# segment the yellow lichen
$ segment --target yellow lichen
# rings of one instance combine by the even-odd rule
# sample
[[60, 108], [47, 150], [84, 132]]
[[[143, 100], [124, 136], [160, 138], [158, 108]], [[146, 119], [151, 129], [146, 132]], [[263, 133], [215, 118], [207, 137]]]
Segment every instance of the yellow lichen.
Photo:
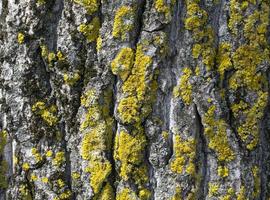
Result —
[[30, 180], [33, 181], [37, 181], [38, 179], [37, 175], [35, 174], [31, 174]]
[[4, 149], [7, 143], [7, 131], [5, 130], [1, 131], [0, 132], [0, 158], [1, 156], [0, 163], [0, 190], [2, 189], [6, 189], [8, 185], [7, 180], [6, 174], [7, 172], [8, 167], [7, 163], [4, 159]]
[[99, 6], [100, 4], [100, 0], [74, 0], [74, 2], [79, 4], [82, 5], [87, 11], [89, 15], [90, 13], [90, 15], [98, 11]]
[[115, 200], [115, 196], [112, 186], [108, 183], [106, 183], [106, 184], [100, 193], [97, 198], [93, 199], [96, 200]]
[[186, 105], [190, 105], [190, 104], [192, 100], [192, 86], [190, 82], [189, 81], [190, 77], [192, 73], [191, 69], [187, 68], [185, 68], [184, 67], [182, 76], [180, 78], [179, 85], [174, 88], [173, 94], [175, 98], [180, 97], [181, 97], [183, 101]]
[[209, 148], [215, 151], [217, 155], [219, 161], [224, 161], [228, 162], [234, 159], [235, 157], [234, 153], [230, 146], [228, 139], [227, 132], [227, 125], [223, 119], [216, 120], [214, 114], [215, 114], [216, 106], [212, 105], [208, 110], [203, 119], [203, 120], [205, 127], [205, 134], [209, 141], [209, 145], [208, 143]]
[[227, 177], [229, 174], [229, 169], [225, 166], [219, 166], [218, 169], [218, 175], [223, 178]]
[[125, 47], [126, 48], [122, 48], [113, 61], [112, 60], [111, 67], [113, 74], [118, 75], [119, 75], [124, 82], [130, 73], [134, 62], [134, 52], [131, 48]]
[[128, 6], [121, 6], [116, 12], [114, 20], [112, 36], [116, 38], [120, 38], [124, 41], [127, 37], [130, 31], [133, 29], [134, 25], [134, 9]]
[[80, 79], [80, 77], [79, 72], [78, 74], [77, 72], [73, 74], [69, 74], [65, 73], [63, 77], [65, 84], [72, 86]]
[[207, 19], [207, 12], [201, 9], [197, 3], [191, 3], [187, 5], [187, 17], [185, 21], [185, 28], [188, 30], [194, 30], [192, 29], [198, 28], [202, 26], [206, 23]]
[[213, 183], [209, 183], [208, 185], [209, 189], [208, 195], [210, 196], [208, 197], [212, 197], [217, 195], [218, 193], [218, 192], [220, 185], [218, 184]]
[[118, 192], [116, 196], [116, 200], [137, 200], [137, 198], [135, 192], [134, 193], [131, 189], [127, 188], [122, 189], [120, 192]]
[[101, 49], [102, 47], [102, 38], [100, 34], [99, 37], [97, 38], [96, 45], [96, 49], [98, 53]]
[[131, 175], [134, 171], [134, 167], [139, 165], [142, 164], [143, 160], [143, 153], [146, 143], [146, 139], [143, 133], [139, 133], [134, 136], [124, 131], [121, 131], [117, 137], [117, 143], [115, 152], [114, 157], [117, 160], [121, 161], [120, 175], [124, 180], [128, 180]]
[[42, 161], [42, 156], [41, 155], [36, 148], [32, 148], [31, 153], [32, 151], [32, 155], [36, 158], [34, 159], [38, 162]]
[[46, 177], [42, 177], [41, 180], [43, 183], [47, 184], [49, 181], [50, 180]]
[[189, 139], [185, 141], [179, 136], [181, 135], [176, 135], [174, 139], [175, 139], [174, 146], [175, 159], [171, 162], [171, 170], [176, 173], [181, 174], [183, 173], [184, 168], [186, 168], [185, 172], [188, 174], [193, 175], [194, 175], [195, 171], [195, 164], [194, 162], [195, 158], [196, 144], [194, 139], [192, 138]]
[[25, 40], [25, 37], [23, 33], [19, 32], [17, 38], [17, 40], [19, 44], [23, 44]]
[[254, 187], [252, 195], [254, 199], [258, 198], [258, 197], [260, 194], [261, 188], [260, 190], [261, 186], [259, 172], [259, 168], [256, 166], [255, 165], [252, 169], [252, 173], [254, 182]]
[[217, 57], [218, 69], [218, 71], [220, 75], [222, 80], [223, 80], [225, 71], [226, 71], [232, 67], [231, 56], [230, 58], [231, 45], [228, 43], [223, 42], [223, 43], [220, 44]]
[[52, 150], [48, 150], [46, 153], [46, 157], [52, 157], [53, 153]]
[[24, 164], [23, 162], [22, 168], [24, 171], [28, 171], [30, 168], [30, 167], [29, 163], [25, 162]]
[[88, 24], [81, 24], [79, 27], [79, 31], [86, 37], [89, 42], [93, 42], [96, 41], [99, 36], [100, 22], [99, 18], [97, 17], [96, 17]]
[[53, 165], [58, 166], [58, 167], [65, 162], [65, 153], [61, 151], [59, 153], [58, 151], [55, 155], [55, 158], [54, 156], [52, 163], [53, 161]]
[[246, 200], [247, 199], [245, 195], [246, 191], [244, 186], [241, 186], [240, 190], [237, 196], [237, 200]]
[[49, 126], [51, 126], [55, 125], [58, 121], [58, 120], [57, 116], [55, 116], [57, 112], [57, 107], [54, 105], [50, 105], [52, 106], [47, 107], [44, 102], [40, 101], [38, 102], [36, 102], [32, 107], [32, 111], [39, 115]]
[[[151, 109], [151, 104], [143, 104], [146, 98], [147, 97], [151, 97], [151, 93], [155, 92], [157, 87], [154, 81], [151, 82], [149, 88], [147, 88], [146, 80], [146, 74], [148, 67], [150, 67], [152, 63], [152, 57], [148, 56], [143, 53], [143, 45], [138, 45], [135, 58], [135, 62], [130, 74], [127, 80], [123, 83], [122, 90], [127, 96], [121, 99], [118, 108], [119, 116], [122, 122], [127, 123], [135, 123], [141, 121], [142, 117], [148, 114]], [[146, 95], [147, 90], [150, 92]]]
[[[163, 13], [164, 14], [166, 19], [170, 19], [171, 11], [170, 5], [166, 5], [165, 0], [155, 0], [155, 8], [159, 13]], [[171, 3], [174, 4], [174, 2]]]

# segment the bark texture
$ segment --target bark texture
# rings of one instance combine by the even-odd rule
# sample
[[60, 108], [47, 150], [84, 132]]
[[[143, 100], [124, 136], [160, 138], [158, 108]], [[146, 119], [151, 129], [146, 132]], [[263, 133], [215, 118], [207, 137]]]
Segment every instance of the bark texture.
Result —
[[0, 200], [48, 200], [74, 199], [79, 200], [205, 200], [270, 200], [270, 166], [269, 159], [270, 141], [269, 84], [270, 78], [269, 69], [270, 59], [269, 38], [270, 0], [77, 0], [0, 0]]

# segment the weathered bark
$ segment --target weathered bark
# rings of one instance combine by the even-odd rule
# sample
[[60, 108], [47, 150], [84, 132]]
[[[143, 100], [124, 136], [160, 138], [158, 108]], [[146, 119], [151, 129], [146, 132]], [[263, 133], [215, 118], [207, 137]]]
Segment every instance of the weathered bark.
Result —
[[270, 174], [269, 151], [270, 145], [269, 84], [270, 78], [269, 69], [270, 59], [269, 38], [270, 0], [178, 0], [76, 0], [72, 1], [54, 0], [0, 0], [0, 200], [11, 199], [82, 199], [122, 200], [135, 199], [177, 200], [181, 199], [246, 200], [270, 199]]

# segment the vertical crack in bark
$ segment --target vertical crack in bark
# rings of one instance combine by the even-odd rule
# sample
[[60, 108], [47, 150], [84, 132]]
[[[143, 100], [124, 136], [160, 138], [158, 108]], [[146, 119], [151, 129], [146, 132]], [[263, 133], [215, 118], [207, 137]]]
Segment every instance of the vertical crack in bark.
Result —
[[196, 128], [195, 126], [196, 132], [196, 140], [197, 140], [199, 145], [197, 147], [197, 163], [199, 164], [198, 167], [198, 172], [201, 173], [201, 180], [196, 180], [200, 182], [198, 183], [197, 184], [198, 190], [197, 195], [197, 199], [205, 199], [205, 198], [207, 194], [207, 185], [208, 181], [207, 174], [207, 155], [206, 150], [207, 152], [207, 146], [204, 135], [204, 130], [201, 117], [198, 111], [197, 106], [198, 105], [194, 104], [194, 112], [196, 123]]

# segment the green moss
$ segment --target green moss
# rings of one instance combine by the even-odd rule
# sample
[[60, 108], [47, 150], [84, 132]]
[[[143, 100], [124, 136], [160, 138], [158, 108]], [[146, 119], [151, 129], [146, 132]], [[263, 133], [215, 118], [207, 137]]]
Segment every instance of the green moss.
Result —
[[121, 6], [116, 12], [114, 20], [112, 36], [116, 38], [120, 38], [124, 41], [127, 37], [129, 33], [134, 27], [134, 9], [128, 6]]
[[19, 32], [17, 36], [17, 40], [19, 44], [23, 44], [25, 40], [25, 37], [23, 33]]
[[190, 175], [194, 175], [195, 173], [195, 162], [194, 164], [195, 159], [196, 145], [195, 140], [192, 138], [189, 139], [185, 141], [184, 142], [180, 136], [181, 135], [176, 135], [174, 139], [175, 139], [174, 146], [175, 159], [171, 162], [171, 170], [176, 173], [181, 174], [184, 172]]
[[182, 76], [180, 77], [179, 86], [176, 86], [174, 89], [173, 94], [175, 98], [180, 97], [181, 97], [183, 101], [186, 105], [190, 105], [190, 104], [192, 100], [192, 86], [190, 82], [189, 81], [190, 77], [192, 73], [191, 69], [187, 68], [185, 68], [184, 67]]
[[89, 42], [93, 42], [96, 41], [99, 36], [100, 22], [99, 18], [97, 17], [96, 17], [88, 24], [81, 24], [79, 27], [79, 31], [86, 37]]
[[218, 160], [227, 162], [232, 161], [235, 157], [234, 153], [230, 146], [228, 139], [226, 129], [227, 131], [227, 126], [224, 120], [221, 119], [217, 120], [214, 117], [214, 116], [216, 108], [213, 104], [208, 110], [203, 119], [204, 124], [205, 128], [205, 134], [209, 141], [208, 146], [208, 147], [216, 152]]
[[55, 125], [58, 121], [58, 119], [56, 115], [57, 113], [57, 107], [54, 105], [50, 105], [52, 106], [47, 107], [44, 102], [40, 101], [38, 102], [36, 102], [32, 107], [32, 111], [38, 115], [50, 126], [51, 126]]
[[74, 2], [79, 4], [82, 5], [87, 11], [89, 15], [90, 13], [90, 15], [98, 11], [99, 6], [100, 4], [100, 0], [74, 0]]
[[122, 48], [118, 54], [117, 54], [116, 58], [112, 61], [111, 66], [111, 67], [113, 74], [118, 75], [119, 75], [122, 80], [125, 81], [130, 73], [134, 62], [134, 52], [131, 48], [125, 47], [127, 48]]

